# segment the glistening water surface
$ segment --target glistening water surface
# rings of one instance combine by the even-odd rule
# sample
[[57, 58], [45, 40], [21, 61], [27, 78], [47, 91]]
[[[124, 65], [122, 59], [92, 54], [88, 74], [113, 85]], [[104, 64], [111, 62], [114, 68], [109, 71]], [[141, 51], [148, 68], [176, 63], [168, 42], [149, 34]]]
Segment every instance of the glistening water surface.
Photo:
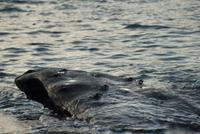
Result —
[[[157, 103], [168, 101], [168, 98], [158, 96], [162, 93], [168, 94], [169, 98], [178, 97], [179, 101], [170, 101], [173, 106], [181, 107], [178, 115], [174, 111], [169, 109], [168, 113], [163, 113], [169, 117], [161, 117], [163, 107], [157, 110], [144, 100], [131, 100], [124, 104], [130, 103], [143, 108], [137, 112], [138, 116], [151, 117], [157, 117], [155, 121], [156, 126], [152, 126], [152, 129], [159, 129], [159, 120], [174, 124], [174, 128], [169, 131], [163, 131], [159, 133], [191, 133], [191, 131], [199, 131], [200, 125], [200, 88], [199, 84], [200, 74], [200, 1], [196, 0], [109, 0], [4, 0], [0, 0], [0, 103], [0, 133], [57, 133], [61, 132], [70, 133], [114, 133], [110, 131], [102, 132], [98, 127], [90, 125], [85, 122], [70, 118], [65, 120], [60, 120], [52, 115], [48, 109], [44, 109], [41, 104], [26, 99], [25, 95], [17, 89], [14, 83], [14, 78], [29, 69], [41, 67], [62, 67], [70, 69], [75, 69], [101, 72], [119, 76], [133, 77], [135, 80], [143, 79], [145, 85], [138, 94], [145, 95], [151, 98]], [[186, 130], [175, 129], [182, 124]], [[135, 130], [133, 125], [132, 129], [126, 133], [131, 133]], [[131, 110], [129, 114], [135, 114]], [[146, 104], [142, 106], [142, 101]], [[124, 133], [126, 132], [114, 132], [117, 133]]]

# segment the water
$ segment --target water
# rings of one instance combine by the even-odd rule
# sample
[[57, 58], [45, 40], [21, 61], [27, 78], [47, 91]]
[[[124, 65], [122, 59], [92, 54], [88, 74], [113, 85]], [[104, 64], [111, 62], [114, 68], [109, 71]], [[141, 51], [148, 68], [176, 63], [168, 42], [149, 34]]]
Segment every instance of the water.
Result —
[[[134, 77], [136, 80], [143, 79], [145, 88], [153, 90], [140, 90], [142, 95], [146, 94], [159, 101], [159, 93], [164, 92], [171, 96], [177, 96], [181, 98], [180, 103], [188, 104], [189, 108], [180, 107], [184, 114], [188, 109], [192, 113], [188, 118], [184, 117], [178, 117], [175, 112], [172, 117], [168, 117], [170, 122], [182, 122], [194, 126], [200, 127], [198, 108], [200, 110], [199, 87], [198, 82], [200, 78], [200, 18], [200, 2], [197, 0], [170, 0], [166, 1], [162, 0], [84, 0], [62, 0], [58, 1], [50, 0], [0, 0], [0, 106], [0, 133], [53, 133], [57, 132], [80, 133], [96, 133], [102, 131], [97, 127], [89, 125], [82, 121], [70, 119], [60, 120], [53, 116], [48, 109], [44, 109], [40, 104], [26, 99], [24, 94], [19, 91], [14, 84], [14, 78], [20, 74], [31, 68], [46, 67], [63, 67], [71, 69], [77, 69], [89, 71], [96, 71], [110, 74], [120, 76]], [[187, 130], [177, 129], [175, 124], [174, 128], [163, 133], [191, 133], [192, 129]], [[149, 113], [156, 114], [147, 105], [145, 113]], [[101, 133], [111, 133], [113, 132], [107, 131]], [[12, 126], [9, 130], [7, 125]], [[167, 117], [162, 119], [166, 121]], [[1, 122], [5, 122], [6, 126]]]

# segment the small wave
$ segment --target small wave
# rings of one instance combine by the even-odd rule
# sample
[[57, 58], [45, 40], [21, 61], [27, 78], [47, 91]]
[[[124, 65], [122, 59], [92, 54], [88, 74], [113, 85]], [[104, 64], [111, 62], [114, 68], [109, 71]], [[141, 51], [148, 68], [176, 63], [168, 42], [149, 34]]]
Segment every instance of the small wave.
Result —
[[5, 36], [10, 34], [11, 33], [5, 32], [0, 32], [0, 36]]
[[159, 58], [160, 60], [165, 61], [182, 61], [186, 59], [188, 57], [180, 56], [172, 56], [174, 57], [169, 57]]
[[88, 50], [93, 52], [94, 51], [98, 51], [99, 49], [100, 48], [93, 47], [92, 48], [88, 48]]
[[43, 47], [37, 47], [39, 48], [35, 48], [34, 50], [40, 52], [48, 51], [50, 49]]
[[29, 43], [26, 45], [37, 46], [49, 46], [54, 44], [46, 43]]
[[184, 37], [186, 35], [199, 34], [200, 32], [200, 30], [191, 30], [193, 31], [189, 30], [182, 30], [185, 28], [178, 30], [169, 32], [169, 34], [174, 35], [171, 37], [181, 37], [179, 36]]
[[129, 57], [129, 55], [125, 54], [115, 54], [110, 57], [112, 59], [117, 59]]
[[95, 47], [91, 47], [81, 46], [75, 46], [74, 48], [66, 49], [66, 51], [71, 50], [75, 50], [84, 51], [88, 51], [92, 52], [99, 51], [99, 48]]
[[11, 77], [15, 76], [15, 75], [10, 73], [0, 72], [0, 78]]
[[18, 7], [8, 6], [3, 7], [5, 8], [0, 9], [0, 12], [12, 13], [15, 12], [29, 12], [25, 10]]
[[75, 44], [82, 44], [86, 42], [81, 41], [74, 41], [70, 43]]
[[137, 23], [133, 23], [135, 24], [127, 24], [125, 27], [125, 29], [132, 29], [130, 30], [139, 29], [153, 29], [157, 30], [162, 29], [167, 29], [171, 27], [159, 25], [145, 25]]
[[61, 6], [57, 7], [56, 8], [56, 9], [61, 10], [71, 10], [78, 9], [74, 6], [69, 4], [62, 4]]
[[24, 48], [10, 47], [11, 48], [7, 48], [2, 51], [7, 51], [13, 53], [22, 53], [27, 52]]
[[6, 73], [0, 72], [0, 78], [3, 78], [7, 76], [7, 74]]
[[[154, 48], [163, 47], [160, 45], [153, 44], [151, 45], [140, 46], [143, 48], [148, 48], [146, 49], [150, 48]], [[152, 42], [145, 42], [147, 43], [143, 42], [143, 44], [148, 44], [149, 43], [150, 44]]]
[[27, 32], [27, 34], [37, 34], [41, 33], [50, 34], [59, 34], [68, 33], [64, 31], [50, 31], [42, 30], [38, 30], [36, 31]]
[[44, 1], [34, 0], [1, 0], [0, 2], [14, 3], [19, 4], [28, 4], [26, 3], [31, 4], [40, 4], [44, 3]]

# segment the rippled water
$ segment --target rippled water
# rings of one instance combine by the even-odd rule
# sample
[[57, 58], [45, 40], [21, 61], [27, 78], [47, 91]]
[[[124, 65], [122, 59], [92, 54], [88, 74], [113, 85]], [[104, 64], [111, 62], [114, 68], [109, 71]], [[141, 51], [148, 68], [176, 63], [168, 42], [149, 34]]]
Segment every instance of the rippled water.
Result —
[[[158, 98], [155, 93], [165, 92], [171, 96], [178, 96], [183, 100], [176, 104], [182, 103], [190, 105], [190, 110], [194, 110], [190, 117], [185, 120], [180, 120], [184, 123], [200, 127], [200, 114], [198, 110], [200, 107], [199, 91], [200, 67], [200, 2], [196, 0], [135, 0], [61, 0], [57, 1], [53, 0], [0, 0], [0, 101], [0, 132], [5, 133], [53, 133], [57, 132], [80, 133], [100, 133], [98, 129], [82, 121], [70, 119], [64, 120], [60, 120], [53, 116], [49, 110], [43, 108], [40, 104], [26, 99], [24, 94], [19, 91], [14, 84], [14, 78], [27, 70], [31, 68], [46, 67], [61, 67], [91, 71], [96, 71], [121, 76], [131, 76], [136, 79], [143, 79], [146, 88], [152, 88], [152, 96], [150, 90], [142, 92], [141, 94], [148, 92], [149, 97]], [[187, 133], [194, 130], [180, 130], [175, 128], [164, 133]], [[168, 117], [170, 120], [174, 119], [178, 121], [180, 117], [174, 115], [174, 117]], [[156, 113], [147, 107], [145, 112]], [[6, 125], [13, 126], [11, 129]], [[184, 107], [179, 108], [184, 111]], [[167, 117], [163, 119], [165, 122]]]

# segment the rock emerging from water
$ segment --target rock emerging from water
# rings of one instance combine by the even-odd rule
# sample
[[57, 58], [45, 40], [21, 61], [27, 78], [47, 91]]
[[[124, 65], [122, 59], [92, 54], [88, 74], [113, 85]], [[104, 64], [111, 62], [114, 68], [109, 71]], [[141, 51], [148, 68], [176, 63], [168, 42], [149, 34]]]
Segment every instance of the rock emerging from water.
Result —
[[51, 68], [51, 69], [32, 70], [26, 71], [23, 75], [16, 78], [15, 82], [18, 87], [22, 91], [26, 94], [27, 98], [38, 102], [43, 104], [45, 108], [46, 107], [52, 110], [62, 116], [71, 116], [75, 114], [73, 113], [77, 113], [77, 110], [82, 111], [84, 110], [85, 105], [80, 108], [78, 108], [78, 104], [80, 105], [84, 100], [91, 103], [97, 100], [101, 97], [104, 92], [106, 92], [109, 87], [106, 83], [106, 82], [102, 80], [98, 80], [99, 75], [103, 75], [104, 74], [91, 73], [91, 74], [83, 71], [79, 71], [62, 69], [56, 69]]
[[139, 81], [139, 87], [137, 82], [134, 82], [134, 78], [127, 78], [114, 76], [101, 73], [92, 73], [76, 70], [69, 70], [61, 68], [43, 68], [45, 69], [30, 70], [15, 79], [15, 82], [18, 88], [26, 94], [27, 98], [38, 102], [62, 116], [66, 116], [76, 118], [87, 122], [100, 128], [105, 128], [113, 131], [122, 132], [161, 132], [175, 127], [182, 128], [186, 127], [192, 130], [198, 131], [200, 127], [200, 118], [200, 111], [198, 107], [194, 106], [186, 100], [175, 95], [171, 95], [162, 91], [151, 89], [142, 89], [140, 85], [144, 84], [142, 80]]

